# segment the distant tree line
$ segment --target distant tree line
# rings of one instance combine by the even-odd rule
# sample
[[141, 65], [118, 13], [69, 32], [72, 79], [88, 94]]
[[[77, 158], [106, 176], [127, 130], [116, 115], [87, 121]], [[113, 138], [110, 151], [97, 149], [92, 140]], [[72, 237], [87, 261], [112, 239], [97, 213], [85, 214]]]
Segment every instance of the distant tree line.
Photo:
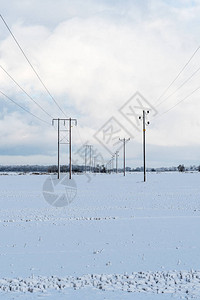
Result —
[[181, 164], [177, 167], [179, 172], [192, 171], [196, 171], [200, 172], [200, 166], [196, 167], [197, 166], [193, 166], [189, 167], [189, 168], [184, 166], [184, 164]]
[[[56, 173], [57, 171], [57, 165], [50, 165], [46, 166], [42, 165], [8, 165], [6, 166], [0, 165], [0, 172], [17, 172], [30, 173], [28, 172], [35, 173], [33, 172], [38, 173], [36, 172], [43, 173]], [[148, 173], [149, 172], [172, 172], [177, 171], [181, 172], [190, 171], [199, 171], [200, 173], [200, 166], [195, 166], [185, 167], [184, 164], [180, 164], [179, 166], [175, 167], [169, 167], [151, 168], [147, 168]], [[115, 167], [113, 170], [108, 169], [103, 165], [101, 166], [93, 167], [92, 166], [91, 171], [95, 173], [104, 173], [113, 171], [115, 172], [116, 171]], [[73, 165], [72, 169], [74, 173], [81, 173], [85, 171], [85, 166], [83, 165]], [[126, 171], [129, 172], [143, 172], [143, 167], [138, 167], [134, 168], [126, 167]], [[65, 173], [69, 171], [69, 167], [65, 165], [61, 165], [60, 167], [60, 171]], [[123, 172], [123, 169], [119, 168], [117, 172]], [[89, 171], [91, 167], [87, 166], [87, 171]]]
[[[52, 173], [58, 172], [57, 171], [58, 169], [56, 165], [42, 166], [44, 165], [19, 165], [11, 166], [13, 165], [6, 166], [2, 166], [1, 164], [0, 168], [0, 172], [21, 172], [26, 173], [33, 172]], [[83, 166], [73, 166], [73, 172], [83, 172]], [[60, 166], [60, 171], [63, 172], [67, 172], [69, 171], [69, 167], [67, 166]]]

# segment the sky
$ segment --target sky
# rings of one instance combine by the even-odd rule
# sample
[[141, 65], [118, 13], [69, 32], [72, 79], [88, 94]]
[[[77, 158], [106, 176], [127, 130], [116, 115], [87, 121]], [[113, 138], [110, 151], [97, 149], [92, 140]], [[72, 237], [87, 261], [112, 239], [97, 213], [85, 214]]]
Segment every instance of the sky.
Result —
[[[200, 1], [145, 0], [141, 1], [127, 0], [109, 0], [105, 1], [89, 0], [84, 1], [76, 0], [43, 0], [15, 0], [5, 1], [1, 0], [1, 13], [24, 52], [57, 103], [65, 113], [65, 116], [43, 87], [8, 31], [4, 23], [0, 21], [0, 164], [57, 164], [57, 122], [52, 127], [52, 118], [75, 118], [79, 124], [72, 126], [73, 154], [73, 162], [79, 164], [84, 164], [83, 144], [93, 144], [93, 155], [107, 162], [122, 143], [112, 144], [112, 136], [102, 135], [105, 129], [118, 127], [117, 140], [130, 137], [130, 141], [126, 143], [127, 166], [137, 167], [142, 165], [142, 121], [130, 119], [123, 112], [122, 107], [129, 109], [137, 104], [137, 95], [142, 96], [144, 109], [151, 111], [145, 118], [150, 123], [146, 128], [147, 167], [187, 165], [199, 165], [200, 131], [199, 113], [200, 109], [200, 55], [200, 23], [199, 19]], [[68, 164], [68, 145], [61, 145], [61, 164]], [[5, 94], [24, 108], [41, 119], [41, 121], [25, 111], [2, 95]], [[33, 101], [12, 81], [8, 74], [26, 91]], [[134, 111], [138, 118], [142, 113], [142, 106]], [[121, 147], [118, 152], [121, 165], [123, 155]], [[61, 140], [69, 132], [61, 131]], [[61, 130], [69, 130], [63, 124], [61, 124]], [[190, 63], [186, 64], [191, 57]]]

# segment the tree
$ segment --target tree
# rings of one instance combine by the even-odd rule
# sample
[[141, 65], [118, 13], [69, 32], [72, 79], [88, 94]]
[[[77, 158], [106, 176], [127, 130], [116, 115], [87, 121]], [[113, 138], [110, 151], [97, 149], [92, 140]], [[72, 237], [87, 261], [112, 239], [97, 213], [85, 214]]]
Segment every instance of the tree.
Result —
[[57, 172], [58, 169], [57, 166], [53, 165], [55, 166], [49, 166], [48, 169], [48, 173], [53, 173]]
[[179, 173], [180, 172], [184, 172], [185, 170], [185, 166], [183, 165], [179, 165], [178, 168]]

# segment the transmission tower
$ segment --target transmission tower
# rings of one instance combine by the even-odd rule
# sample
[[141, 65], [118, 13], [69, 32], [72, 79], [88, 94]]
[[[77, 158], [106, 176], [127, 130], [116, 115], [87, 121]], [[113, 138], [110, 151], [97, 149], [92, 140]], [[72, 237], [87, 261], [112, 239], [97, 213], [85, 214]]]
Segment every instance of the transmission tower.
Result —
[[[76, 126], [77, 124], [77, 119], [67, 118], [62, 119], [58, 118], [59, 119], [53, 119], [52, 121], [52, 125], [54, 125], [54, 122], [57, 121], [58, 127], [57, 126], [58, 134], [58, 180], [60, 177], [60, 145], [63, 144], [69, 144], [69, 179], [73, 178], [72, 177], [72, 122], [74, 122]], [[62, 130], [60, 129], [61, 121], [64, 125], [65, 127], [66, 122], [69, 122], [69, 130]], [[69, 135], [67, 139], [66, 135], [64, 138], [60, 138], [60, 132], [69, 132]]]

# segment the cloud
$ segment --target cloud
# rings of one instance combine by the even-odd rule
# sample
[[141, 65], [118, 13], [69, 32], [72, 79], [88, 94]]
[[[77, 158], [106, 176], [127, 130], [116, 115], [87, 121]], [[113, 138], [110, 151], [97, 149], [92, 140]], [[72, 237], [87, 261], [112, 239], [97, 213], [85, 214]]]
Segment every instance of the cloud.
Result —
[[[86, 1], [83, 6], [80, 1], [56, 1], [45, 1], [48, 5], [34, 1], [24, 1], [21, 15], [12, 24], [12, 29], [29, 58], [49, 89], [68, 116], [76, 117], [79, 121], [80, 131], [85, 140], [90, 140], [95, 131], [112, 116], [116, 114], [118, 110], [128, 98], [138, 90], [153, 104], [156, 100], [191, 55], [198, 45], [198, 32], [194, 26], [198, 22], [199, 2], [190, 3], [186, 1], [170, 2], [152, 0], [139, 2], [133, 1], [105, 1], [100, 3], [96, 1]], [[198, 114], [200, 107], [198, 92], [165, 116], [152, 120], [148, 140], [150, 144], [159, 147], [188, 147], [193, 145], [198, 146], [200, 142], [196, 139], [199, 129]], [[27, 116], [12, 104], [3, 104], [4, 114], [1, 113], [1, 126], [0, 133], [5, 142], [6, 147], [27, 147], [27, 153], [31, 155], [31, 146], [34, 154], [37, 148], [39, 154], [48, 151], [56, 153], [56, 142], [50, 128], [34, 122], [31, 116]], [[0, 44], [0, 63], [53, 117], [60, 117], [59, 111], [50, 97], [46, 93], [13, 41], [10, 36], [4, 34]], [[8, 77], [0, 69], [0, 89], [41, 118], [51, 121], [34, 103], [27, 99]], [[164, 112], [197, 87], [199, 79], [199, 73], [193, 79], [159, 107], [159, 113]], [[173, 92], [199, 65], [199, 54], [193, 61], [166, 96]], [[34, 21], [26, 19], [26, 13], [31, 16], [30, 11], [34, 14], [40, 10], [39, 16]], [[14, 1], [15, 8], [19, 11], [19, 1]], [[134, 140], [139, 143], [142, 137], [138, 134]], [[75, 141], [75, 147], [80, 145], [80, 141], [76, 136]], [[131, 126], [124, 121], [128, 129], [132, 130]], [[40, 16], [46, 8], [44, 19]], [[7, 125], [9, 121], [12, 125], [12, 130]], [[135, 156], [130, 154], [130, 159]]]

